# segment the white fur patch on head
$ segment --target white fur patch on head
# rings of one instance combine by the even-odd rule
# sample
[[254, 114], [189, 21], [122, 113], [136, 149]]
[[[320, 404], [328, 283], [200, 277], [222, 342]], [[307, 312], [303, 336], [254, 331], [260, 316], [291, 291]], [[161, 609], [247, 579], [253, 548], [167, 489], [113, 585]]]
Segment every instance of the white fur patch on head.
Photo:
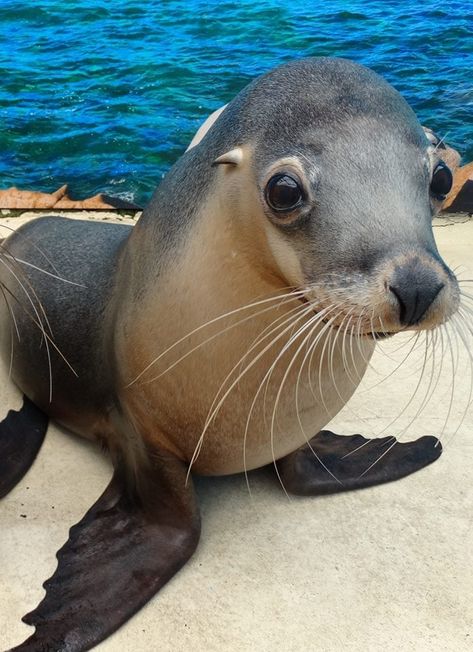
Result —
[[210, 115], [199, 128], [195, 134], [188, 147], [186, 151], [187, 151], [196, 146], [204, 137], [217, 120], [228, 104], [224, 105]]

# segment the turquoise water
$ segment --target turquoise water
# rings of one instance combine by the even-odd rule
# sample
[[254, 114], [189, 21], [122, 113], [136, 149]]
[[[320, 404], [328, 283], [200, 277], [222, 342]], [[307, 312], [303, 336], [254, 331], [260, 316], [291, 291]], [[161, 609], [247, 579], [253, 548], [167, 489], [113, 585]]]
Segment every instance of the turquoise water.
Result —
[[465, 160], [473, 160], [473, 2], [440, 2], [435, 0], [387, 2], [371, 0], [311, 2], [307, 0], [218, 2], [195, 0], [136, 1], [132, 0], [28, 0], [20, 3], [0, 0], [0, 188], [13, 185], [50, 191], [68, 181], [72, 195], [85, 196], [102, 190], [144, 203], [163, 174], [185, 148], [198, 126], [210, 112], [231, 99], [251, 78], [277, 65], [302, 56], [331, 55], [347, 57], [374, 68], [403, 93], [423, 123], [437, 131], [462, 152]]

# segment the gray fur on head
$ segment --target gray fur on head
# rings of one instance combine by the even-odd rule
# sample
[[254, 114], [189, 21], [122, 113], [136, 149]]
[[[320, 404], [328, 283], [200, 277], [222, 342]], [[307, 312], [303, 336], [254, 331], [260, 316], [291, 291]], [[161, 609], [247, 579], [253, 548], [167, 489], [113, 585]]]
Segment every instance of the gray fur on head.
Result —
[[[253, 146], [256, 180], [261, 182], [260, 171], [282, 156], [298, 154], [309, 158], [313, 164], [317, 183], [334, 188], [321, 199], [320, 212], [328, 226], [326, 233], [343, 234], [342, 240], [350, 239], [353, 249], [353, 220], [360, 219], [359, 211], [361, 206], [369, 217], [370, 229], [382, 222], [384, 230], [387, 217], [379, 214], [380, 207], [399, 216], [396, 223], [401, 224], [414, 202], [411, 197], [428, 187], [428, 170], [423, 163], [428, 141], [414, 113], [399, 93], [373, 71], [348, 60], [323, 57], [304, 59], [283, 65], [253, 81], [230, 102], [203, 140], [180, 158], [157, 189], [142, 218], [143, 223], [155, 222], [155, 237], [161, 241], [161, 251], [172, 248], [178, 235], [192, 224], [196, 206], [200, 204], [211, 186], [217, 172], [211, 165], [216, 158], [232, 148], [249, 143]], [[402, 224], [396, 231], [401, 234], [403, 230]], [[360, 248], [368, 244], [360, 240]]]
[[214, 127], [201, 142], [201, 149], [210, 150], [210, 157], [216, 157], [226, 150], [249, 141], [258, 143], [258, 149], [266, 146], [277, 157], [274, 148], [284, 141], [291, 145], [307, 139], [307, 132], [336, 124], [341, 125], [361, 116], [368, 118], [397, 130], [418, 145], [425, 145], [426, 140], [413, 111], [399, 93], [382, 78], [371, 70], [345, 59], [321, 57], [298, 60], [281, 66], [255, 80], [242, 90], [227, 107]]

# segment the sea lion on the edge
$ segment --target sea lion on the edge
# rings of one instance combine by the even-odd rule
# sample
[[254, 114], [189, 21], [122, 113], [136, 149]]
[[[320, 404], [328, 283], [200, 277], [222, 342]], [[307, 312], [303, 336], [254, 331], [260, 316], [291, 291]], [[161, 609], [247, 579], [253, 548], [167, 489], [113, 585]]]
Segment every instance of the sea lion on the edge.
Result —
[[15, 438], [15, 427], [35, 429], [28, 451], [31, 462], [45, 432], [43, 411], [76, 433], [101, 440], [112, 456], [116, 473], [105, 493], [74, 528], [58, 556], [58, 568], [45, 585], [46, 597], [25, 619], [37, 631], [15, 650], [87, 650], [111, 633], [153, 596], [189, 558], [198, 543], [200, 524], [189, 473], [225, 474], [273, 463], [286, 491], [316, 495], [372, 485], [402, 477], [432, 462], [441, 453], [434, 436], [392, 446], [392, 438], [368, 441], [359, 435], [344, 438], [321, 430], [346, 402], [360, 381], [379, 338], [407, 330], [432, 329], [452, 316], [460, 303], [457, 281], [438, 254], [430, 220], [451, 185], [451, 172], [437, 157], [411, 109], [396, 91], [373, 72], [345, 60], [321, 58], [286, 64], [251, 83], [229, 104], [206, 135], [173, 166], [135, 227], [43, 217], [26, 225], [4, 242], [1, 281], [5, 298], [2, 314], [3, 357], [11, 364], [13, 379], [29, 398], [22, 412], [9, 414], [0, 431], [1, 453], [10, 446], [11, 458], [0, 457], [3, 494], [26, 472]]

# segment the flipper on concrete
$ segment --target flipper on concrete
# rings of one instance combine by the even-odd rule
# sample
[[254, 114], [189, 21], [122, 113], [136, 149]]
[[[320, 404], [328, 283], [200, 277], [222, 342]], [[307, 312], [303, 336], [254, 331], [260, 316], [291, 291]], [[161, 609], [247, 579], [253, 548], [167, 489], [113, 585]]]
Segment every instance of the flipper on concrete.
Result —
[[44, 585], [47, 594], [37, 608], [23, 618], [24, 622], [35, 626], [36, 631], [22, 644], [12, 649], [16, 652], [37, 652], [42, 649], [57, 652], [81, 652], [90, 649], [113, 632], [134, 614], [180, 569], [193, 553], [199, 538], [200, 522], [191, 487], [185, 485], [185, 467], [176, 461], [171, 465], [168, 458], [164, 475], [155, 467], [140, 471], [140, 490], [129, 488], [121, 474], [116, 473], [106, 490], [78, 524], [71, 528], [69, 539], [57, 554], [58, 566], [52, 577]]
[[4, 497], [22, 478], [33, 463], [42, 444], [48, 427], [48, 417], [25, 396], [22, 408], [18, 411], [10, 410], [4, 420], [0, 422], [0, 498]]
[[358, 434], [350, 436], [341, 436], [324, 429], [310, 440], [308, 444], [277, 462], [277, 466], [282, 483], [288, 492], [299, 495], [321, 495], [362, 488], [393, 481], [408, 475], [430, 464], [440, 456], [442, 448], [438, 439], [431, 436], [425, 436], [413, 442], [400, 443], [393, 437], [368, 439]]

